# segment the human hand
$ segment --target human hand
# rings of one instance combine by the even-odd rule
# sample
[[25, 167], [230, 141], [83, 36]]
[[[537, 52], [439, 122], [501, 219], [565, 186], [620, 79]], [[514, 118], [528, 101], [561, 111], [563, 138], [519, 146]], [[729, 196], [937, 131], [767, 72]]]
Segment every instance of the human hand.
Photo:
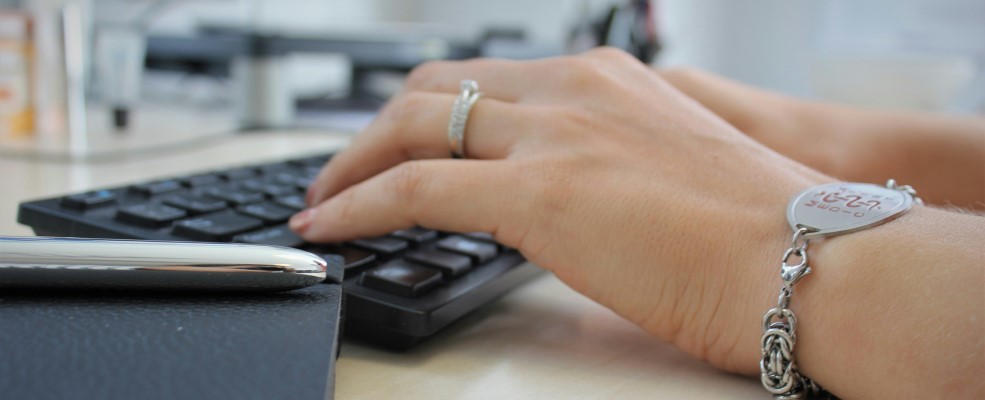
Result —
[[[375, 121], [325, 167], [308, 192], [310, 208], [293, 217], [290, 226], [308, 241], [329, 242], [382, 234], [414, 225], [448, 231], [493, 233], [499, 242], [518, 249], [532, 262], [555, 273], [565, 283], [663, 339], [730, 371], [757, 373], [761, 314], [775, 302], [777, 256], [782, 254], [789, 230], [784, 221], [785, 204], [794, 193], [828, 178], [762, 146], [680, 92], [629, 55], [607, 48], [576, 56], [524, 62], [497, 60], [428, 63], [412, 72], [404, 92], [392, 99]], [[446, 131], [452, 105], [461, 79], [476, 79], [485, 95], [472, 109], [465, 135], [465, 160], [451, 160]]]

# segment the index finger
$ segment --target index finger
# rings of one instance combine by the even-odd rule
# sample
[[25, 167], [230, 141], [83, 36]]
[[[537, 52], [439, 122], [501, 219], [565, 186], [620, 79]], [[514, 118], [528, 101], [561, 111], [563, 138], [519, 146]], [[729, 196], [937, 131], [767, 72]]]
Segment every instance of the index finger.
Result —
[[516, 227], [517, 219], [510, 217], [522, 212], [519, 189], [511, 166], [502, 160], [464, 160], [434, 159], [408, 161], [347, 189], [335, 196], [294, 216], [289, 226], [309, 242], [335, 242], [383, 234], [417, 225], [433, 229], [460, 232], [491, 232], [507, 246], [517, 246], [509, 241], [517, 235], [502, 235], [504, 231]]
[[[337, 154], [322, 170], [309, 188], [306, 200], [309, 205], [317, 204], [351, 186], [410, 159], [426, 159], [450, 157], [451, 151], [447, 133], [454, 96], [447, 94], [418, 92], [395, 97], [366, 130], [360, 133], [347, 149]], [[522, 123], [528, 114], [512, 103], [501, 102], [495, 99], [482, 99], [474, 105], [467, 119], [464, 142], [465, 153], [468, 157], [484, 159], [497, 159], [506, 157], [523, 127]]]

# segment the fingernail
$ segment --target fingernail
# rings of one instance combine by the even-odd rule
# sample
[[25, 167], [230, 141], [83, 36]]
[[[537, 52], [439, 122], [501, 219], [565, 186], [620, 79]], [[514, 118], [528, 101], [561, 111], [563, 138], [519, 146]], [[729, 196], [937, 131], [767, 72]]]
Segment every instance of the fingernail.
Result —
[[302, 232], [307, 229], [313, 220], [315, 215], [315, 208], [308, 208], [292, 216], [289, 222], [289, 227], [294, 231], [298, 232]]

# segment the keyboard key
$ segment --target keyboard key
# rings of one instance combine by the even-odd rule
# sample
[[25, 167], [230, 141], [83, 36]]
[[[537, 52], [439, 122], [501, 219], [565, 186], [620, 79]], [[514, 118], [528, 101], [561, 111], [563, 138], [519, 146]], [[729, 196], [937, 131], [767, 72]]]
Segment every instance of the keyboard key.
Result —
[[372, 270], [365, 272], [360, 279], [360, 284], [366, 287], [404, 297], [417, 297], [426, 293], [441, 283], [441, 273], [435, 270], [411, 264], [401, 260], [394, 260]]
[[289, 196], [298, 192], [297, 188], [293, 185], [287, 185], [270, 182], [254, 180], [243, 182], [242, 187], [248, 190], [260, 192], [272, 197]]
[[280, 197], [276, 199], [275, 198], [275, 202], [280, 205], [298, 210], [299, 211], [306, 208], [306, 203], [302, 195], [293, 195], [291, 196]]
[[271, 181], [279, 184], [284, 185], [295, 186], [298, 176], [293, 172], [282, 172], [274, 175], [270, 177]]
[[183, 179], [182, 182], [185, 186], [193, 188], [212, 186], [221, 182], [220, 177], [216, 174], [211, 173], [207, 174], [196, 175], [189, 177]]
[[485, 242], [496, 245], [498, 249], [502, 250], [507, 247], [496, 241], [496, 240], [492, 233], [484, 232], [471, 232], [469, 233], [464, 233], [461, 235], [480, 241]]
[[246, 205], [238, 207], [237, 210], [241, 213], [261, 219], [268, 223], [279, 223], [287, 221], [296, 211], [292, 208], [283, 207], [272, 202], [268, 201], [260, 203]]
[[183, 188], [180, 182], [173, 180], [165, 180], [163, 181], [151, 182], [135, 185], [130, 188], [131, 191], [145, 196], [153, 196], [178, 190]]
[[392, 255], [408, 248], [408, 243], [405, 241], [400, 239], [388, 237], [377, 237], [375, 238], [361, 239], [350, 242], [352, 245], [369, 250], [379, 255], [385, 256]]
[[289, 164], [300, 167], [320, 167], [324, 165], [330, 158], [330, 156], [324, 155], [317, 155], [319, 156], [314, 156], [298, 159], [288, 161]]
[[442, 239], [437, 242], [437, 247], [441, 249], [450, 251], [472, 257], [476, 263], [483, 263], [491, 259], [497, 255], [498, 249], [496, 245], [491, 243], [482, 242], [462, 236], [454, 235]]
[[303, 249], [323, 257], [324, 258], [331, 255], [338, 255], [344, 258], [344, 268], [346, 276], [351, 276], [373, 265], [377, 259], [376, 255], [370, 252], [357, 248], [347, 246], [327, 245], [317, 245]]
[[192, 214], [203, 214], [218, 211], [227, 208], [227, 202], [223, 200], [189, 195], [177, 195], [166, 198], [163, 202], [167, 205], [183, 209]]
[[230, 170], [219, 173], [219, 176], [224, 179], [230, 181], [236, 181], [256, 177], [257, 173], [256, 169], [250, 167], [242, 168]]
[[116, 193], [107, 190], [100, 190], [63, 197], [60, 202], [61, 206], [78, 210], [84, 210], [107, 206], [115, 203], [117, 199]]
[[293, 195], [298, 193], [299, 191], [297, 187], [295, 187], [284, 185], [277, 185], [271, 184], [263, 187], [260, 191], [271, 197], [281, 197]]
[[252, 179], [244, 181], [240, 184], [241, 187], [248, 190], [253, 191], [259, 192], [265, 186], [270, 183], [263, 180]]
[[491, 233], [485, 232], [473, 232], [469, 233], [465, 233], [461, 235], [463, 235], [476, 240], [492, 243], [497, 243], [494, 237]]
[[288, 185], [296, 187], [297, 189], [304, 190], [312, 183], [317, 176], [317, 169], [312, 174], [311, 170], [304, 170], [302, 171], [294, 170], [290, 172], [281, 172], [269, 177], [270, 181], [283, 185]]
[[237, 234], [259, 228], [264, 224], [261, 220], [236, 213], [232, 211], [224, 211], [216, 213], [204, 215], [180, 221], [175, 224], [174, 234], [195, 240], [206, 241], [227, 241]]
[[472, 262], [469, 256], [437, 250], [425, 250], [408, 253], [405, 257], [406, 259], [433, 267], [441, 271], [445, 278], [450, 278], [459, 276], [472, 268]]
[[315, 178], [302, 177], [295, 180], [295, 185], [298, 189], [302, 190], [306, 190], [312, 183], [314, 183]]
[[237, 235], [233, 237], [232, 241], [242, 243], [255, 244], [272, 245], [288, 247], [299, 247], [304, 244], [304, 240], [288, 228], [286, 224]]
[[263, 193], [241, 189], [237, 189], [225, 190], [217, 188], [216, 189], [207, 191], [207, 194], [212, 197], [230, 202], [234, 205], [241, 205], [255, 203], [263, 201], [265, 197]]
[[271, 176], [275, 175], [279, 173], [288, 173], [294, 169], [289, 163], [285, 162], [281, 163], [267, 164], [257, 167], [263, 176]]
[[306, 162], [309, 159], [305, 158], [302, 158], [298, 159], [294, 159], [287, 161], [288, 164], [297, 167], [303, 167], [307, 165]]
[[138, 204], [124, 207], [117, 211], [116, 218], [121, 221], [135, 225], [150, 228], [159, 228], [168, 225], [173, 221], [186, 216], [187, 214], [184, 210], [177, 208], [161, 204]]
[[419, 244], [428, 241], [433, 240], [437, 238], [437, 232], [426, 228], [416, 226], [409, 228], [396, 231], [390, 234], [392, 236], [409, 241], [415, 244]]

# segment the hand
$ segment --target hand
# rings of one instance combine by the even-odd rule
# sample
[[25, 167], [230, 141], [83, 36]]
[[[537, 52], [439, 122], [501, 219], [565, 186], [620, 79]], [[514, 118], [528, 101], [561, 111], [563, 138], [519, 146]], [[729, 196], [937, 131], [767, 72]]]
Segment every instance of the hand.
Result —
[[[576, 56], [524, 62], [493, 60], [430, 63], [413, 71], [403, 92], [390, 102], [375, 121], [325, 167], [309, 191], [310, 208], [293, 217], [290, 226], [308, 241], [330, 242], [382, 234], [414, 224], [445, 231], [491, 231], [499, 242], [518, 249], [532, 262], [555, 273], [564, 282], [663, 339], [728, 370], [757, 374], [761, 316], [776, 300], [778, 260], [790, 235], [784, 217], [786, 204], [793, 193], [829, 179], [764, 147], [681, 93], [629, 55], [607, 48]], [[476, 79], [485, 95], [472, 109], [465, 135], [466, 160], [451, 160], [446, 131], [452, 104], [461, 79]]]

